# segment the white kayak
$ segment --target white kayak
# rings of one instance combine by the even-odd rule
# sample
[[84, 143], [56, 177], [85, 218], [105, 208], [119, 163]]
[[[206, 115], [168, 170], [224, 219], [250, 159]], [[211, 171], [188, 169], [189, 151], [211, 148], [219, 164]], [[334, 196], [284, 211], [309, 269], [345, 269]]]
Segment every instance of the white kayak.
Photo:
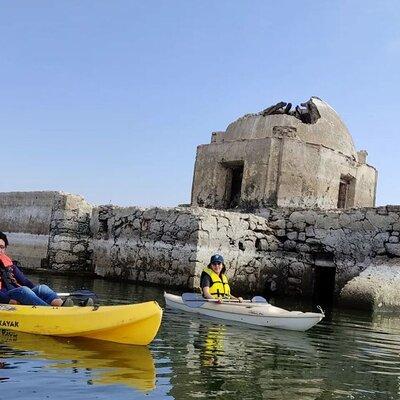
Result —
[[199, 294], [199, 302], [200, 306], [196, 307], [191, 306], [179, 296], [167, 293], [164, 293], [166, 306], [170, 308], [221, 319], [261, 326], [282, 329], [298, 331], [306, 331], [321, 321], [324, 316], [323, 312], [319, 313], [295, 311], [289, 311], [272, 305], [268, 303], [246, 302], [241, 303], [237, 302], [228, 302], [218, 303], [214, 301], [206, 301]]

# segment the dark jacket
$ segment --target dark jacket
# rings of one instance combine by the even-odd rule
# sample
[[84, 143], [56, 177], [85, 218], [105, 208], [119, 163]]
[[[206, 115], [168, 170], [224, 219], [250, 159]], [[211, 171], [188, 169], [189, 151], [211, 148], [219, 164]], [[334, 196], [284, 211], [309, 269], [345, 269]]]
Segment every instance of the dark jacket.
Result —
[[[5, 267], [0, 262], [0, 279], [1, 283], [0, 296], [0, 303], [9, 303], [10, 299], [8, 295], [8, 291], [18, 287], [10, 282], [6, 282], [3, 278], [3, 274], [2, 271]], [[16, 280], [20, 286], [25, 286], [32, 289], [35, 285], [25, 276], [14, 262], [11, 267], [9, 267]]]

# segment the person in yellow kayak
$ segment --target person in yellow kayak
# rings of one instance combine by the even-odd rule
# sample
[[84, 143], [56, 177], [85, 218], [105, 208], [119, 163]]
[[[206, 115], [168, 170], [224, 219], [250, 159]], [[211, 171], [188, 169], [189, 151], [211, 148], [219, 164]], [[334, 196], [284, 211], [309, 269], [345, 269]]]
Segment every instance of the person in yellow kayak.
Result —
[[[202, 272], [200, 279], [200, 285], [202, 292], [203, 297], [207, 299], [229, 299], [232, 297], [228, 280], [225, 274], [226, 268], [224, 261], [223, 256], [219, 254], [215, 254], [211, 256], [210, 262], [206, 268]], [[240, 297], [238, 297], [239, 302], [244, 300]]]
[[72, 306], [73, 302], [72, 299], [67, 299], [63, 302], [53, 290], [46, 285], [34, 285], [22, 272], [18, 267], [6, 253], [6, 249], [8, 245], [8, 240], [6, 235], [2, 232], [0, 232], [0, 303], [49, 306]]

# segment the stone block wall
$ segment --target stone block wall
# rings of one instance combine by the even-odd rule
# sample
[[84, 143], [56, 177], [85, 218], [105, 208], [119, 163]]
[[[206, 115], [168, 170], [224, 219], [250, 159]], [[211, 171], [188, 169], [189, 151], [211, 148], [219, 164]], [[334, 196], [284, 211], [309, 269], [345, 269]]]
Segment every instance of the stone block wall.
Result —
[[[375, 271], [382, 283], [383, 275], [374, 267], [378, 264], [390, 265], [389, 269], [400, 264], [400, 206], [384, 206], [386, 207], [356, 209], [343, 211], [323, 211], [284, 209], [265, 209], [259, 213], [264, 216], [279, 242], [281, 262], [287, 265], [275, 271], [276, 279], [273, 283], [281, 293], [298, 293], [304, 295], [312, 295], [315, 273], [315, 266], [336, 267], [335, 293], [341, 296], [342, 302], [356, 306], [358, 302], [365, 301], [361, 308], [372, 307], [371, 298], [377, 299], [383, 295], [354, 296], [354, 290], [365, 291], [365, 282], [360, 283], [359, 289], [354, 289], [354, 282], [351, 286], [353, 291], [346, 290], [347, 284], [369, 267], [369, 279], [373, 278]], [[377, 286], [370, 282], [371, 290], [375, 290]]]
[[226, 273], [234, 290], [241, 292], [259, 292], [264, 290], [265, 282], [269, 276], [273, 276], [274, 266], [271, 255], [278, 251], [280, 245], [264, 218], [249, 214], [235, 213], [197, 208], [196, 213], [199, 223], [199, 231], [196, 270], [196, 285], [199, 285], [199, 277], [203, 268], [208, 264], [212, 254], [217, 252], [223, 254], [227, 269]]
[[55, 199], [52, 210], [48, 248], [47, 267], [61, 272], [81, 272], [89, 273], [93, 272], [91, 249], [89, 249], [91, 233], [90, 230], [90, 224], [93, 207], [80, 196], [68, 194], [60, 194]]
[[199, 285], [199, 278], [202, 270], [208, 263], [211, 255], [216, 252], [224, 254], [228, 268], [227, 273], [233, 285], [243, 290], [259, 290], [259, 277], [265, 265], [260, 260], [264, 257], [257, 254], [259, 247], [264, 250], [273, 249], [277, 246], [276, 241], [263, 218], [248, 214], [233, 213], [199, 208], [155, 208], [145, 209], [133, 207], [125, 208], [110, 206], [103, 206], [94, 209], [92, 224], [93, 238], [92, 242], [93, 260], [96, 273], [103, 276], [134, 280], [167, 286], [192, 288]]
[[101, 206], [94, 209], [91, 226], [93, 237], [92, 244], [94, 272], [101, 276], [117, 278], [176, 287], [192, 287], [195, 276], [195, 268], [199, 228], [198, 219], [191, 208], [175, 208], [171, 209], [157, 208], [148, 209], [133, 207], [124, 208], [112, 206]]
[[343, 303], [362, 308], [392, 308], [400, 305], [400, 297], [397, 293], [400, 267], [400, 206], [327, 211], [280, 208], [259, 210], [258, 215], [193, 207], [163, 208], [149, 208], [102, 206], [94, 208], [81, 197], [58, 192], [0, 193], [0, 229], [6, 232], [11, 240], [10, 253], [13, 258], [34, 269], [40, 266], [63, 272], [82, 273], [95, 273], [101, 276], [144, 282], [170, 287], [191, 288], [198, 286], [201, 272], [213, 253], [219, 252], [225, 257], [228, 276], [236, 292], [262, 293], [266, 290], [283, 295], [312, 296], [315, 286], [317, 268], [335, 268], [335, 291]]

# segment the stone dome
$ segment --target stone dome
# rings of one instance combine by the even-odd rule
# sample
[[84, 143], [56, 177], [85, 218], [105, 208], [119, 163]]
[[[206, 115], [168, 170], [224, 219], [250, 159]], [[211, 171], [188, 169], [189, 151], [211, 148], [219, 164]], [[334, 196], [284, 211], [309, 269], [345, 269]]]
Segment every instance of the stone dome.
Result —
[[296, 107], [294, 111], [291, 111], [291, 104], [283, 103], [279, 103], [275, 106], [270, 107], [260, 113], [245, 115], [229, 125], [223, 135], [222, 141], [228, 141], [244, 139], [256, 139], [276, 136], [277, 127], [281, 127], [291, 132], [291, 136], [308, 143], [319, 145], [332, 149], [352, 158], [357, 159], [357, 155], [352, 138], [346, 126], [337, 113], [331, 106], [317, 97], [311, 97], [309, 101], [301, 105], [307, 108]]

